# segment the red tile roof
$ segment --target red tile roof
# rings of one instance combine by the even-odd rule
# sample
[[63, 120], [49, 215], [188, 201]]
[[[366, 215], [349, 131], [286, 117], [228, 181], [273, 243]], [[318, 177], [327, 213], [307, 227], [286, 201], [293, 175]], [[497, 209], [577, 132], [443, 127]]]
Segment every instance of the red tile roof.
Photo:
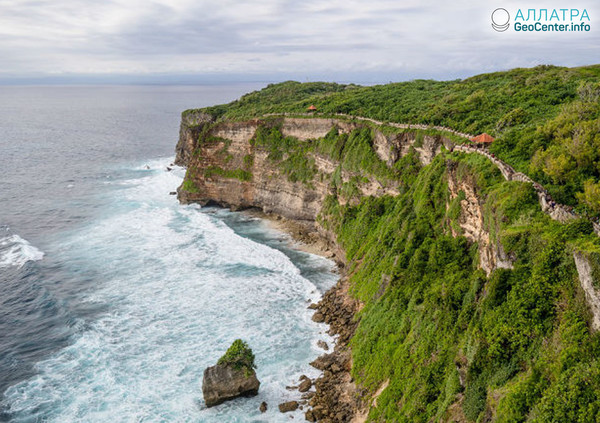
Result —
[[493, 142], [494, 140], [494, 138], [490, 136], [490, 135], [486, 133], [483, 133], [471, 139], [471, 141], [475, 143], [479, 143], [488, 144]]
[[309, 111], [313, 111], [318, 109], [314, 106], [314, 105], [310, 105], [308, 108]]

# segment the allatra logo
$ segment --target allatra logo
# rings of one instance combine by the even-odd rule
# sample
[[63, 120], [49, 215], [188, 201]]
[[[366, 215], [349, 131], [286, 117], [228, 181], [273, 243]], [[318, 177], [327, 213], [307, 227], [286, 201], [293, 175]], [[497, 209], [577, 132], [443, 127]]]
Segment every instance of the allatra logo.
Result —
[[492, 20], [492, 25], [493, 29], [499, 32], [505, 31], [509, 28], [510, 24], [510, 14], [506, 9], [502, 8], [497, 8], [499, 9], [494, 10], [491, 16]]

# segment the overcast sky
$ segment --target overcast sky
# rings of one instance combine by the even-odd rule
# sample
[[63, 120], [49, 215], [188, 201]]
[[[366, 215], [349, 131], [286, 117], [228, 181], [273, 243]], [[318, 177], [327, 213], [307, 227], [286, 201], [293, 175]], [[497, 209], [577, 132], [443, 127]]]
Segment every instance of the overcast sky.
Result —
[[[451, 79], [490, 71], [541, 64], [573, 66], [600, 63], [600, 9], [598, 0], [493, 1], [471, 0], [244, 0], [99, 0], [0, 0], [0, 82], [53, 79], [80, 82], [87, 79], [98, 81], [220, 81], [235, 80], [262, 81], [291, 79], [378, 82], [423, 78]], [[491, 12], [499, 6], [509, 10], [513, 16], [517, 8], [576, 8], [589, 10], [591, 31], [584, 33], [518, 33], [511, 30], [500, 33], [491, 28]]]

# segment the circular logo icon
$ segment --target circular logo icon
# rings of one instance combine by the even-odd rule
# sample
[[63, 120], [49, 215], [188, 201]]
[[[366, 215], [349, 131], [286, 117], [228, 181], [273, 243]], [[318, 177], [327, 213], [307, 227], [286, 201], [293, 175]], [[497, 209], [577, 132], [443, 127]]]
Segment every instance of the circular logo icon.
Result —
[[506, 9], [502, 8], [498, 8], [492, 12], [491, 18], [492, 20], [492, 25], [493, 29], [499, 32], [505, 31], [509, 28], [510, 24], [510, 14]]

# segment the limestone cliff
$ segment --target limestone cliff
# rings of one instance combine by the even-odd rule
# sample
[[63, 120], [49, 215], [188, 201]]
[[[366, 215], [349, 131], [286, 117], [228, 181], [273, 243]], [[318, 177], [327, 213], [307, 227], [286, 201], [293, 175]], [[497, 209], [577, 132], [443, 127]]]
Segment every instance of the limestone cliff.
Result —
[[465, 236], [469, 240], [478, 244], [479, 258], [480, 267], [489, 275], [495, 268], [511, 268], [512, 264], [510, 259], [505, 252], [500, 242], [493, 240], [484, 220], [482, 197], [477, 191], [478, 189], [477, 185], [472, 178], [462, 178], [458, 177], [455, 166], [450, 165], [448, 175], [448, 187], [451, 199], [457, 198], [462, 191], [464, 198], [460, 200], [461, 212], [459, 218], [459, 224], [462, 231], [460, 234], [451, 227], [454, 236], [461, 235]]
[[[552, 200], [541, 186], [497, 159], [486, 150], [469, 146], [455, 145], [451, 138], [431, 131], [406, 129], [389, 130], [382, 124], [355, 119], [275, 116], [244, 121], [215, 121], [212, 117], [198, 113], [189, 113], [183, 117], [177, 152], [177, 163], [187, 166], [188, 170], [183, 184], [178, 190], [178, 198], [184, 203], [216, 204], [234, 209], [257, 208], [268, 214], [275, 214], [294, 221], [303, 227], [306, 234], [324, 239], [339, 261], [344, 263], [345, 255], [338, 245], [334, 233], [319, 217], [332, 197], [337, 205], [353, 204], [366, 196], [398, 195], [406, 189], [403, 181], [372, 172], [364, 172], [341, 164], [340, 154], [326, 154], [317, 148], [303, 149], [303, 166], [310, 171], [310, 178], [292, 177], [283, 164], [293, 154], [284, 150], [276, 160], [272, 149], [256, 140], [262, 127], [277, 128], [285, 145], [285, 137], [292, 137], [297, 144], [312, 146], [335, 130], [339, 134], [351, 134], [368, 125], [371, 137], [369, 148], [374, 160], [392, 173], [404, 158], [413, 160], [410, 165], [425, 167], [444, 149], [462, 154], [482, 154], [495, 165], [506, 180], [531, 184], [538, 197], [542, 211], [557, 221], [570, 221], [575, 218]], [[321, 366], [325, 377], [316, 383], [317, 395], [310, 403], [313, 408], [312, 418], [333, 421], [349, 421], [349, 415], [359, 416], [372, 401], [367, 398], [358, 399], [361, 392], [350, 376], [351, 358], [346, 345], [358, 323], [354, 317], [362, 305], [348, 297], [348, 278], [342, 278], [337, 287], [327, 294], [319, 309], [341, 341], [335, 352]], [[456, 171], [455, 155], [449, 157], [440, 180], [447, 184], [446, 199], [459, 207], [456, 218], [441, 230], [463, 237], [477, 245], [480, 266], [489, 276], [496, 268], [511, 268], [517, 258], [506, 253], [493, 222], [485, 219], [486, 198], [471, 174]], [[593, 315], [593, 328], [600, 329], [600, 291], [594, 285], [595, 274], [587, 257], [575, 252], [574, 257], [581, 284]], [[382, 275], [381, 290], [374, 298], [379, 298], [390, 282], [388, 275]], [[462, 375], [459, 383], [464, 387]]]
[[[304, 221], [315, 221], [325, 196], [333, 193], [328, 183], [315, 180], [309, 185], [299, 182], [291, 182], [276, 176], [280, 173], [277, 167], [267, 160], [268, 152], [263, 148], [254, 146], [251, 141], [258, 126], [266, 122], [259, 120], [236, 122], [220, 122], [205, 128], [205, 124], [212, 121], [208, 115], [191, 114], [183, 118], [176, 153], [176, 163], [186, 166], [190, 169], [187, 179], [195, 184], [196, 189], [179, 191], [179, 199], [183, 202], [213, 203], [238, 209], [257, 207], [268, 213], [276, 213], [288, 218]], [[444, 145], [449, 148], [452, 144], [450, 140], [437, 136], [417, 137], [415, 133], [385, 135], [382, 131], [375, 130], [374, 148], [379, 158], [391, 166], [412, 147], [417, 151], [423, 164], [428, 164]], [[283, 136], [290, 136], [302, 141], [324, 137], [334, 126], [342, 133], [348, 133], [364, 124], [334, 119], [283, 118], [279, 122]], [[364, 195], [394, 194], [394, 187], [384, 186], [378, 181], [372, 178], [361, 183], [359, 188]], [[312, 154], [317, 170], [324, 175], [331, 175], [339, 164], [322, 155]], [[252, 180], [245, 180], [223, 171], [241, 169], [252, 175]], [[206, 175], [206, 169], [219, 167], [219, 171]], [[344, 182], [348, 181], [352, 175], [346, 172], [341, 175]], [[252, 156], [252, 163], [247, 159]]]
[[600, 330], [600, 288], [597, 284], [600, 265], [597, 254], [594, 258], [576, 250], [573, 254], [580, 282], [590, 308], [592, 315], [592, 327], [596, 330]]
[[[259, 119], [237, 122], [227, 121], [209, 124], [214, 120], [209, 116], [192, 112], [182, 120], [176, 162], [188, 166], [187, 188], [180, 187], [178, 194], [180, 201], [184, 203], [216, 204], [234, 209], [257, 208], [268, 214], [275, 214], [300, 222], [328, 239], [335, 251], [335, 239], [316, 222], [325, 198], [329, 195], [337, 196], [342, 205], [347, 200], [338, 194], [338, 187], [331, 185], [331, 177], [339, 163], [323, 155], [311, 153], [320, 176], [313, 179], [310, 184], [297, 181], [293, 182], [282, 176], [279, 167], [268, 159], [269, 151], [256, 145], [252, 141], [258, 126], [267, 123]], [[489, 233], [484, 227], [480, 200], [471, 181], [460, 180], [450, 170], [448, 183], [451, 198], [457, 197], [459, 190], [467, 194], [462, 203], [461, 227], [464, 234], [470, 241], [479, 243], [480, 265], [488, 274], [497, 267], [510, 267], [510, 261], [500, 245], [491, 241]], [[455, 145], [450, 139], [440, 136], [425, 135], [411, 132], [385, 134], [382, 130], [374, 129], [373, 147], [378, 157], [390, 167], [412, 149], [416, 151], [422, 164], [428, 165], [443, 148], [452, 149]], [[285, 118], [276, 119], [283, 136], [290, 136], [304, 142], [324, 137], [334, 126], [341, 133], [348, 133], [366, 123], [327, 118]], [[358, 186], [361, 195], [393, 195], [397, 193], [395, 186], [383, 184], [375, 178], [364, 178]], [[353, 175], [348, 172], [342, 172], [342, 181], [347, 183]], [[245, 173], [233, 173], [241, 168]]]
[[213, 117], [202, 112], [188, 111], [183, 113], [180, 125], [180, 129], [179, 140], [176, 146], [176, 158], [175, 163], [184, 166], [188, 164], [191, 158], [190, 156], [193, 151], [204, 126], [213, 121]]
[[[343, 259], [330, 233], [322, 228], [316, 221], [326, 196], [339, 194], [329, 181], [339, 164], [326, 156], [315, 153], [311, 154], [319, 176], [313, 179], [309, 184], [297, 181], [293, 182], [281, 174], [280, 168], [268, 158], [269, 152], [264, 148], [254, 145], [252, 140], [259, 125], [279, 125], [282, 135], [293, 137], [303, 142], [324, 137], [334, 126], [341, 133], [349, 133], [365, 123], [323, 118], [288, 118], [234, 122], [228, 121], [214, 123], [210, 116], [199, 113], [188, 113], [182, 120], [179, 140], [176, 150], [176, 163], [189, 167], [186, 182], [178, 191], [178, 197], [182, 203], [215, 204], [236, 209], [257, 208], [268, 214], [276, 214], [303, 224], [312, 231], [316, 231], [330, 241], [332, 250], [336, 251], [339, 259]], [[420, 139], [413, 133], [385, 135], [382, 131], [375, 130], [375, 148], [378, 156], [390, 166], [413, 147], [419, 152], [423, 164], [428, 164], [449, 140], [433, 136], [426, 136]], [[357, 187], [362, 195], [394, 195], [396, 191], [393, 185], [385, 185], [375, 178], [362, 178]], [[348, 182], [354, 175], [342, 170], [341, 175], [342, 182]], [[346, 199], [340, 195], [340, 202], [344, 203]]]

